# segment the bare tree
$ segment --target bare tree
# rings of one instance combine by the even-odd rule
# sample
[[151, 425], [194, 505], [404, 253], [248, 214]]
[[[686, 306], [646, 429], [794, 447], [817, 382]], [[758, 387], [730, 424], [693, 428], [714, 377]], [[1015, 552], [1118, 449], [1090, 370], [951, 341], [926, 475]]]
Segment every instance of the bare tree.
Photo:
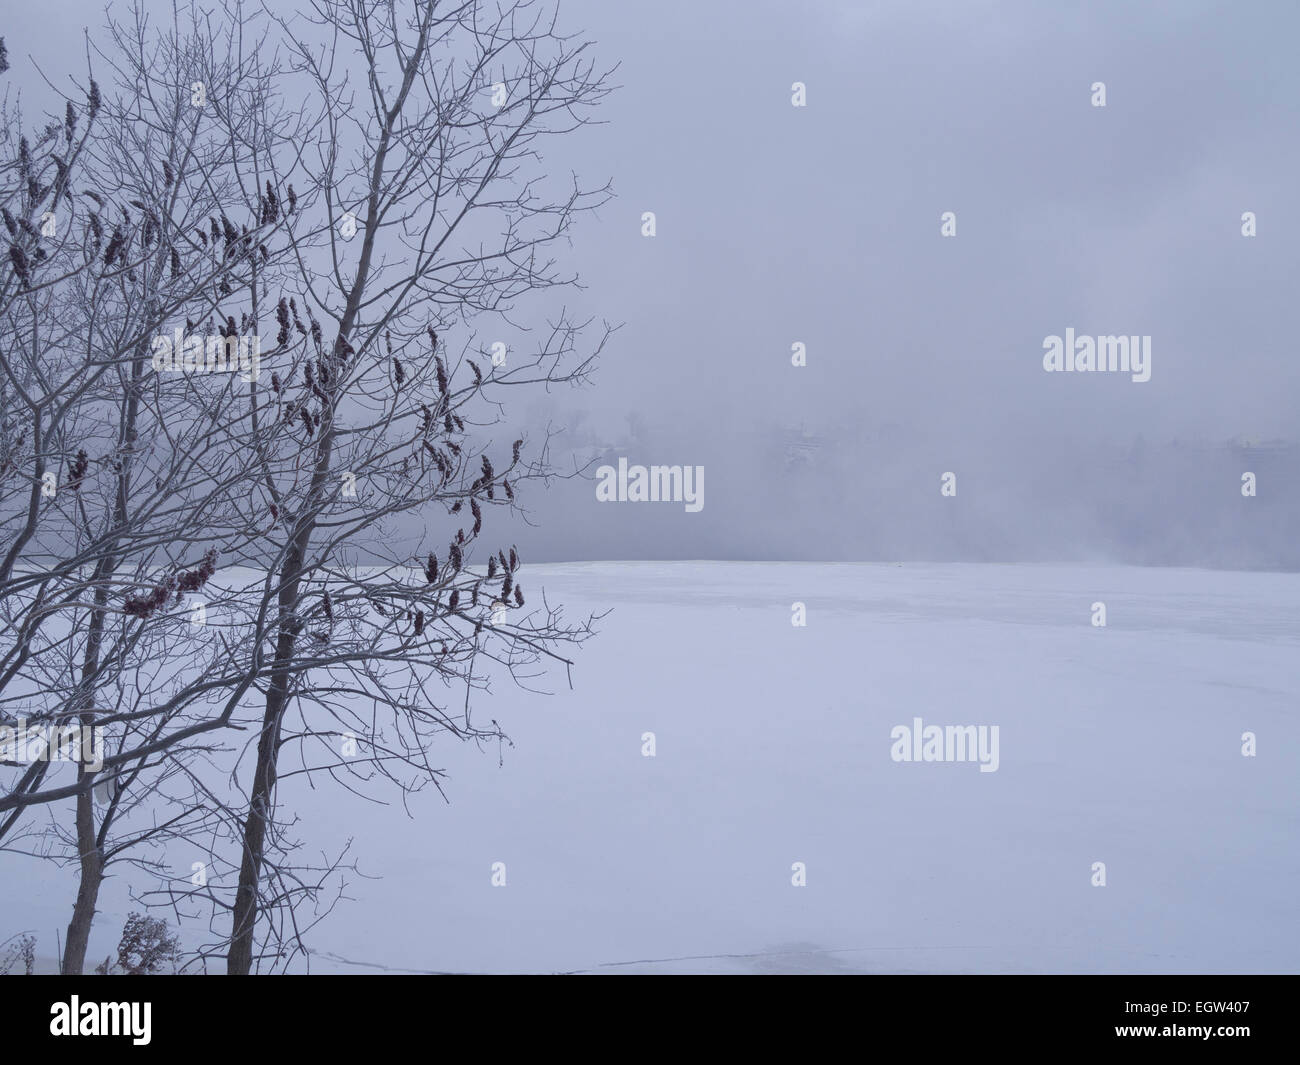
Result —
[[[407, 787], [438, 779], [427, 752], [438, 733], [470, 740], [501, 736], [499, 727], [472, 721], [469, 697], [491, 662], [517, 672], [590, 633], [589, 622], [569, 626], [548, 604], [526, 606], [515, 548], [482, 546], [489, 511], [514, 507], [520, 483], [548, 475], [544, 449], [530, 462], [521, 439], [500, 443], [489, 434], [509, 389], [581, 383], [609, 330], [583, 355], [578, 352], [582, 325], [561, 314], [506, 371], [475, 360], [466, 332], [477, 319], [507, 315], [526, 294], [573, 283], [546, 254], [582, 212], [605, 202], [607, 188], [584, 192], [574, 182], [556, 197], [541, 174], [525, 175], [544, 140], [579, 128], [610, 86], [581, 43], [558, 34], [550, 6], [532, 2], [436, 4], [318, 0], [303, 23], [283, 26], [298, 73], [327, 117], [311, 168], [313, 190], [332, 223], [324, 246], [303, 247], [299, 275], [277, 304], [281, 322], [298, 330], [292, 363], [274, 396], [274, 420], [299, 427], [296, 440], [269, 440], [258, 449], [267, 509], [277, 516], [274, 570], [278, 629], [242, 832], [242, 861], [233, 907], [228, 972], [250, 972], [282, 749], [292, 743], [302, 754], [299, 773], [362, 772], [339, 751], [342, 732], [365, 736], [363, 765]], [[399, 514], [416, 514], [445, 529], [446, 543], [377, 567], [349, 565], [349, 549], [363, 543], [381, 552], [385, 531]], [[455, 354], [446, 337], [461, 335]]]
[[[198, 340], [202, 349], [215, 337], [242, 352], [256, 321], [227, 314], [239, 288], [255, 289], [274, 267], [266, 244], [284, 225], [272, 184], [250, 198], [239, 178], [276, 136], [291, 144], [294, 130], [266, 109], [274, 68], [233, 62], [236, 37], [218, 39], [192, 7], [189, 24], [151, 35], [138, 7], [133, 23], [108, 22], [116, 92], [106, 101], [92, 80], [87, 109], [99, 128], [77, 135], [77, 111], [69, 100], [65, 122], [49, 126], [39, 144], [50, 152], [44, 164], [22, 139], [17, 147], [17, 219], [5, 213], [13, 236], [0, 316], [0, 364], [4, 371], [6, 472], [27, 506], [6, 508], [11, 533], [0, 572], [0, 604], [7, 641], [0, 663], [0, 723], [116, 731], [118, 741], [106, 767], [115, 790], [137, 781], [145, 768], [170, 768], [151, 759], [191, 736], [225, 725], [247, 683], [232, 683], [224, 711], [167, 731], [203, 693], [221, 687], [230, 671], [221, 648], [161, 674], [109, 705], [96, 698], [157, 651], [159, 631], [175, 631], [182, 597], [203, 592], [222, 550], [238, 550], [239, 505], [247, 496], [247, 468], [239, 459], [239, 437], [251, 435], [239, 373], [172, 377], [157, 372], [158, 339]], [[64, 959], [65, 972], [80, 972], [105, 862], [105, 840], [117, 807], [112, 801], [97, 824], [92, 791], [104, 767], [79, 764], [75, 784], [43, 789], [49, 758], [32, 761], [5, 797], [0, 836], [12, 829], [24, 808], [72, 796], [81, 880]], [[194, 98], [194, 80], [220, 94], [228, 120], [211, 122]], [[22, 442], [31, 437], [31, 473], [20, 477]], [[256, 148], [230, 137], [233, 115]], [[57, 237], [62, 217], [64, 240], [48, 251], [41, 238]], [[75, 192], [69, 180], [78, 162], [85, 171]], [[27, 220], [39, 210], [45, 222], [39, 230]], [[237, 230], [229, 215], [250, 219]]]
[[[454, 5], [318, 1], [305, 19], [276, 23], [275, 42], [247, 32], [257, 17], [233, 2], [215, 24], [193, 19], [187, 45], [174, 33], [151, 55], [143, 21], [112, 28], [124, 105], [112, 115], [124, 155], [103, 157], [116, 185], [79, 221], [81, 263], [55, 294], [66, 339], [56, 346], [2, 344], [9, 389], [39, 377], [45, 422], [40, 462], [63, 462], [69, 477], [29, 531], [17, 506], [1, 581], [0, 705], [33, 709], [39, 720], [88, 722], [113, 736], [102, 768], [61, 784], [30, 765], [0, 797], [0, 836], [33, 806], [73, 799], [77, 816], [60, 838], [83, 862], [70, 971], [80, 967], [104, 860], [134, 860], [134, 847], [176, 837], [232, 856], [236, 884], [168, 886], [168, 905], [201, 899], [230, 922], [220, 944], [232, 974], [283, 962], [303, 948], [302, 902], [317, 903], [344, 856], [313, 865], [294, 858], [290, 818], [276, 808], [277, 781], [291, 774], [332, 778], [349, 788], [386, 780], [405, 793], [440, 781], [431, 752], [438, 737], [507, 743], [496, 720], [474, 719], [472, 699], [502, 673], [524, 684], [592, 632], [590, 618], [572, 624], [542, 596], [526, 599], [517, 551], [484, 532], [493, 513], [518, 515], [525, 485], [554, 477], [546, 440], [501, 436], [509, 390], [583, 384], [610, 333], [529, 298], [577, 284], [550, 256], [578, 217], [606, 201], [608, 190], [552, 181], [538, 168], [543, 140], [578, 129], [610, 88], [581, 43], [558, 34], [551, 8], [532, 0], [496, 7], [470, 0]], [[181, 338], [255, 332], [271, 316], [277, 331], [260, 376], [165, 375], [148, 358], [154, 340], [175, 321]], [[545, 322], [498, 367], [474, 342], [483, 323], [511, 323], [524, 313]], [[252, 720], [255, 749], [225, 785], [217, 779], [214, 732]], [[180, 598], [201, 584], [220, 621], [202, 642], [186, 631]], [[197, 119], [183, 107], [186, 82], [202, 67], [208, 106]], [[145, 811], [163, 829], [112, 833], [128, 809]], [[285, 138], [286, 97], [320, 124]], [[429, 543], [401, 543], [403, 518], [422, 520]], [[29, 497], [46, 470], [31, 456], [20, 484]], [[277, 78], [268, 60], [279, 41], [289, 60]], [[0, 442], [21, 467], [17, 427]], [[96, 813], [97, 784], [108, 802]]]

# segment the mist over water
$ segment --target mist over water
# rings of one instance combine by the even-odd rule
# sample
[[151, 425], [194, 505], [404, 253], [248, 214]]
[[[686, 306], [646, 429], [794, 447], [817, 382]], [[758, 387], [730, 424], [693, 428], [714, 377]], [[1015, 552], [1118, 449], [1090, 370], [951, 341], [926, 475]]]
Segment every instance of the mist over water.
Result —
[[[1231, 4], [832, 3], [567, 1], [564, 16], [620, 62], [617, 93], [547, 161], [549, 181], [611, 179], [616, 199], [579, 227], [562, 261], [587, 287], [533, 296], [513, 317], [520, 331], [462, 323], [444, 333], [451, 348], [524, 345], [562, 310], [619, 324], [592, 386], [507, 411], [500, 444], [560, 427], [552, 455], [565, 461], [704, 466], [706, 503], [697, 514], [671, 504], [599, 504], [590, 479], [522, 494], [531, 521], [510, 531], [530, 562], [618, 558], [1048, 560], [1284, 569], [1300, 568], [1300, 375], [1288, 326], [1300, 281], [1295, 174], [1300, 171], [1300, 75], [1293, 58], [1300, 8], [1271, 3], [1244, 14]], [[1044, 372], [1044, 338], [1065, 333], [1151, 337], [1151, 376]], [[61, 70], [101, 21], [97, 5], [70, 2], [11, 11], [12, 34], [46, 70]], [[388, 547], [455, 535], [449, 523], [389, 530]], [[793, 83], [806, 85], [807, 107], [790, 106]], [[939, 495], [943, 473], [956, 474], [956, 496]], [[1256, 496], [1242, 497], [1243, 473], [1257, 474]], [[39, 110], [41, 86], [27, 78], [29, 107]], [[643, 212], [655, 212], [656, 236], [642, 236]], [[943, 212], [954, 213], [956, 236], [941, 236]], [[1095, 82], [1105, 83], [1106, 107], [1091, 105]], [[807, 365], [791, 366], [793, 344], [805, 345]], [[1257, 236], [1242, 236], [1244, 212], [1255, 215]]]
[[[611, 173], [618, 199], [585, 229], [576, 263], [589, 284], [582, 302], [622, 323], [591, 391], [555, 397], [551, 418], [571, 431], [556, 442], [602, 462], [698, 464], [707, 468], [706, 506], [694, 515], [670, 504], [597, 504], [593, 483], [559, 484], [547, 498], [526, 498], [539, 527], [520, 530], [520, 546], [532, 560], [631, 558], [1061, 560], [1280, 569], [1300, 566], [1300, 379], [1285, 327], [1300, 281], [1294, 252], [1300, 228], [1291, 179], [1300, 161], [1296, 124], [1300, 77], [1280, 43], [1297, 25], [1297, 11], [1271, 5], [1267, 31], [1223, 4], [1150, 9], [1106, 2], [1075, 11], [1027, 4], [770, 5], [668, 4], [645, 9], [576, 4], [585, 26], [624, 59], [606, 126], [583, 132], [579, 171]], [[1044, 372], [1045, 337], [1077, 334], [1150, 336], [1150, 376]], [[808, 107], [788, 106], [792, 82], [806, 82]], [[657, 236], [640, 235], [641, 212], [656, 212]], [[1090, 87], [1105, 82], [1107, 106], [1091, 107]], [[956, 474], [957, 495], [940, 497], [943, 473]], [[955, 213], [956, 236], [939, 235], [944, 211]], [[1243, 473], [1257, 474], [1257, 495], [1242, 497]], [[806, 345], [807, 366], [791, 366], [793, 343]], [[1258, 236], [1242, 236], [1245, 211], [1256, 215]]]

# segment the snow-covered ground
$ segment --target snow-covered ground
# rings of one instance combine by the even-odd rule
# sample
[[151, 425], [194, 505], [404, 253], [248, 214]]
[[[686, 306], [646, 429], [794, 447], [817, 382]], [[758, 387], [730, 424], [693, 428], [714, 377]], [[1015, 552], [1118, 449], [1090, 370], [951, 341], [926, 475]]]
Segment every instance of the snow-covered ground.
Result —
[[[449, 805], [431, 791], [403, 809], [360, 803], [343, 792], [289, 787], [281, 799], [302, 816], [298, 834], [317, 850], [334, 850], [350, 836], [362, 872], [380, 879], [349, 878], [349, 897], [313, 935], [315, 971], [850, 972], [1298, 972], [1300, 964], [1300, 575], [1084, 566], [691, 563], [527, 565], [524, 581], [573, 613], [614, 608], [578, 658], [573, 692], [555, 675], [549, 699], [503, 686], [476, 711], [501, 721], [515, 744], [503, 752], [447, 747]], [[72, 871], [0, 854], [0, 935], [31, 927], [46, 945], [65, 924], [76, 889]], [[918, 717], [927, 725], [998, 725], [999, 765], [893, 762], [891, 730]], [[122, 879], [107, 885], [91, 958], [108, 954], [128, 908]], [[807, 627], [791, 626], [792, 603], [806, 604]], [[1244, 732], [1257, 736], [1257, 756], [1242, 757]], [[805, 863], [807, 886], [792, 885], [794, 862]], [[1107, 626], [1092, 625], [1095, 602], [1106, 604]], [[505, 863], [505, 887], [492, 886], [493, 863]], [[1093, 886], [1095, 862], [1105, 862], [1106, 886]], [[655, 757], [642, 755], [645, 732], [655, 733]]]

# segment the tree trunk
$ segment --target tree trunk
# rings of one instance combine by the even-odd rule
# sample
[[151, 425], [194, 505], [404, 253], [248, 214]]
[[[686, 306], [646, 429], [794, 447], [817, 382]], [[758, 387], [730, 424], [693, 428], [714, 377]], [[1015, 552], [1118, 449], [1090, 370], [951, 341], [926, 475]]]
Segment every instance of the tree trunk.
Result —
[[[76, 797], [75, 831], [80, 862], [80, 879], [77, 898], [68, 928], [62, 974], [81, 974], [103, 874], [103, 855], [96, 826], [93, 795], [94, 772], [85, 766], [84, 749], [78, 748], [83, 758], [78, 767], [78, 780], [80, 787]], [[93, 698], [90, 694], [98, 668], [108, 594], [102, 584], [96, 588], [82, 666], [82, 682], [88, 691], [78, 699], [92, 712], [84, 712], [78, 717], [83, 730], [94, 725]], [[112, 564], [106, 560], [101, 563], [99, 576], [103, 577]]]
[[227, 975], [248, 975], [252, 968], [254, 935], [258, 917], [258, 890], [278, 771], [277, 764], [282, 717], [287, 703], [296, 635], [290, 617], [297, 605], [302, 561], [310, 534], [309, 526], [301, 531], [282, 568], [279, 597], [280, 626], [271, 681], [268, 689], [249, 806], [243, 834], [243, 853], [232, 918], [231, 940], [227, 958]]
[[86, 785], [77, 793], [75, 823], [80, 859], [80, 883], [72, 918], [68, 924], [62, 971], [64, 975], [82, 974], [99, 891], [103, 877], [103, 862], [95, 827], [92, 787], [93, 774], [83, 767], [78, 770]]
[[[237, 891], [233, 911], [231, 942], [227, 962], [227, 975], [248, 975], [251, 971], [254, 934], [258, 917], [258, 893], [261, 870], [276, 781], [280, 726], [287, 696], [288, 672], [275, 674], [268, 693], [254, 774], [249, 810], [243, 833], [244, 845]], [[293, 633], [282, 631], [278, 639], [276, 654], [277, 662], [287, 662], [292, 652], [294, 640]]]
[[[80, 864], [80, 881], [72, 918], [67, 929], [67, 942], [62, 968], [63, 974], [81, 974], [88, 942], [104, 871], [101, 831], [106, 834], [111, 817], [107, 812], [101, 829], [96, 828], [93, 791], [95, 773], [87, 769], [83, 758], [78, 767], [79, 790], [76, 797], [75, 827]], [[104, 582], [116, 571], [117, 560], [113, 551], [102, 557], [96, 568], [97, 583], [90, 615], [82, 668], [82, 691], [78, 696], [82, 733], [95, 726], [94, 694], [106, 619], [109, 594]], [[121, 447], [126, 456], [118, 471], [113, 515], [116, 533], [126, 528], [127, 522], [126, 500], [130, 489], [131, 452], [138, 438], [139, 388], [145, 366], [141, 344], [133, 360], [131, 385], [121, 427]]]

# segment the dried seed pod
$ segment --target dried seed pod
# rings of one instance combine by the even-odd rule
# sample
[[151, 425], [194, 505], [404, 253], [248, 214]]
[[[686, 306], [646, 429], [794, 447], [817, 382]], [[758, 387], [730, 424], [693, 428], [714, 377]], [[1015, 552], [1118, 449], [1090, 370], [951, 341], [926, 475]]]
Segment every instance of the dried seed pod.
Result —
[[277, 303], [276, 316], [279, 327], [276, 340], [279, 347], [287, 344], [289, 338], [290, 320], [287, 300], [282, 296]]
[[70, 466], [66, 486], [74, 492], [78, 490], [88, 468], [88, 456], [84, 449], [80, 449]]
[[112, 266], [120, 254], [125, 260], [125, 252], [127, 241], [120, 226], [116, 226], [107, 248], [106, 248], [103, 261], [105, 266]]
[[203, 555], [203, 560], [192, 570], [180, 574], [177, 580], [177, 593], [197, 592], [217, 570], [217, 547], [210, 547]]
[[22, 248], [16, 244], [11, 244], [9, 251], [9, 257], [15, 273], [24, 287], [29, 287], [31, 278], [29, 262]]
[[146, 596], [127, 596], [124, 601], [123, 608], [125, 614], [144, 620], [150, 617], [167, 602], [175, 585], [174, 577], [156, 586]]
[[261, 224], [272, 224], [278, 219], [279, 213], [278, 199], [268, 178], [265, 184], [265, 194], [261, 218]]

